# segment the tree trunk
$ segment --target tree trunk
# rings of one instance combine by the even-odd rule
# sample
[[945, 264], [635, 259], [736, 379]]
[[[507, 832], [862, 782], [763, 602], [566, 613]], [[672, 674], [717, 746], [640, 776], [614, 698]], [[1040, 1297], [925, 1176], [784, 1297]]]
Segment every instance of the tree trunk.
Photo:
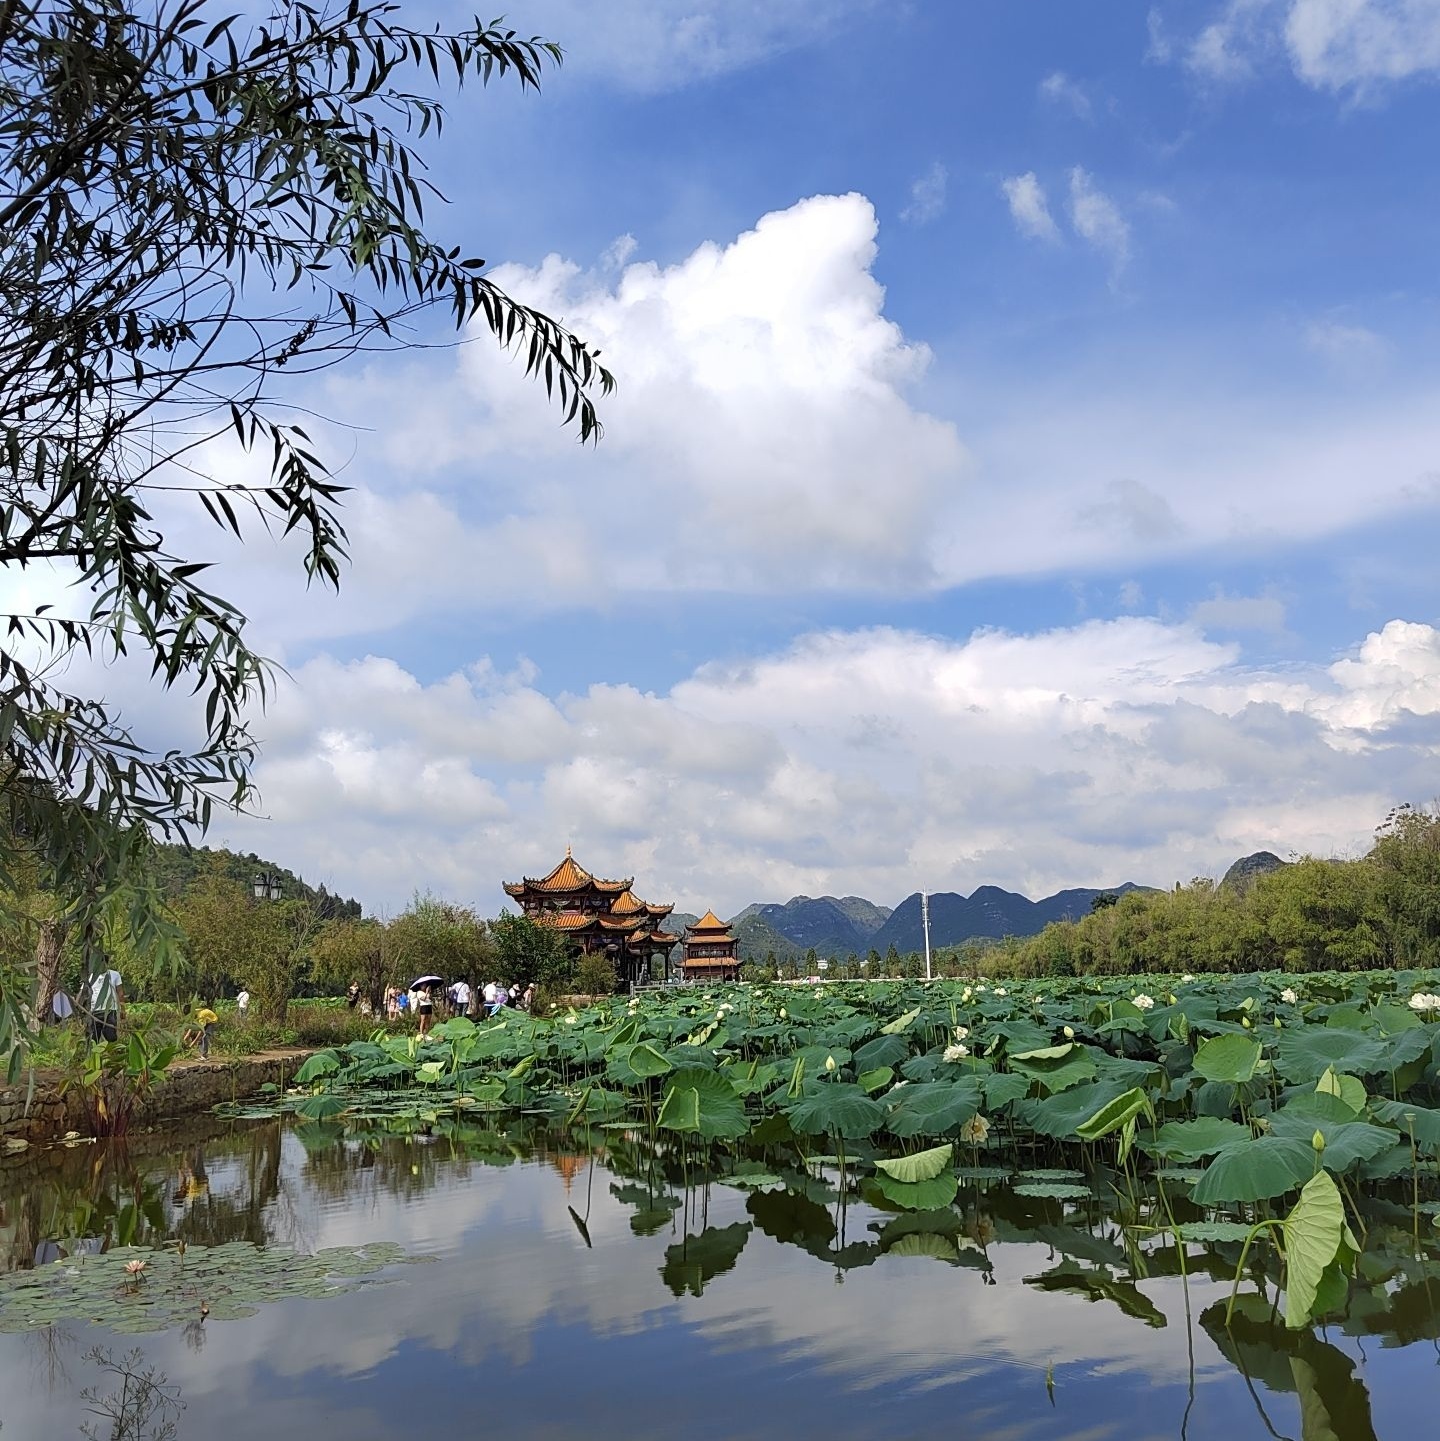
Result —
[[67, 922], [57, 919], [47, 919], [41, 922], [36, 946], [37, 990], [35, 1022], [43, 1025], [51, 1019], [53, 999], [59, 989], [63, 955], [63, 948], [68, 928]]

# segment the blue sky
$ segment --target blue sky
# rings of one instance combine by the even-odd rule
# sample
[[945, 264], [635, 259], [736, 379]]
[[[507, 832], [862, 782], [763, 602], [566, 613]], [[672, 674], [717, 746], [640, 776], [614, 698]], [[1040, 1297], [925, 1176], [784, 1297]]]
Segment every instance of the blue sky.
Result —
[[216, 838], [253, 847], [382, 909], [426, 887], [496, 910], [500, 879], [545, 868], [572, 842], [583, 862], [693, 910], [832, 891], [893, 903], [912, 890], [1159, 882], [1215, 872], [1249, 849], [1353, 855], [1394, 802], [1431, 800], [1440, 662], [1433, 552], [1440, 469], [1437, 113], [1440, 7], [1436, 0], [1235, 0], [1177, 4], [796, 0], [514, 0], [510, 23], [561, 42], [569, 56], [538, 98], [502, 84], [456, 98], [432, 168], [449, 201], [432, 227], [490, 261], [497, 278], [601, 342], [620, 379], [600, 446], [583, 450], [487, 340], [356, 366], [298, 397], [334, 420], [324, 439], [352, 485], [355, 564], [339, 600], [303, 596], [290, 554], [231, 554], [230, 582], [291, 677], [260, 723], [265, 821], [222, 820]]

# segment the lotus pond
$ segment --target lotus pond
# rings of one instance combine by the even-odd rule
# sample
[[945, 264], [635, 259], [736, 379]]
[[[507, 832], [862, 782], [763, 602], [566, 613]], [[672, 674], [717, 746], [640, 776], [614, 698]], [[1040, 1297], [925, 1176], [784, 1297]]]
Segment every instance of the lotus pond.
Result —
[[[1440, 1099], [1433, 973], [986, 985], [896, 983], [666, 992], [554, 1017], [447, 1022], [433, 1042], [382, 1038], [316, 1057], [295, 1089], [168, 1135], [133, 1137], [129, 1150], [58, 1146], [0, 1167], [0, 1436], [244, 1437], [296, 1433], [364, 1439], [498, 1427], [507, 1435], [557, 1437], [983, 1437], [1396, 1438], [1429, 1434], [1440, 1354]], [[140, 1395], [149, 1409], [115, 1430], [115, 1407]]]

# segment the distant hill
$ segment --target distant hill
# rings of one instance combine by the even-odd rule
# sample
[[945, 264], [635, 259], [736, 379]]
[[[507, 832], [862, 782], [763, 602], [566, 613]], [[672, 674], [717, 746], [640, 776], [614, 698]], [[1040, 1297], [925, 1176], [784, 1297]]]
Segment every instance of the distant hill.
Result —
[[[1114, 887], [1069, 889], [1037, 901], [995, 886], [981, 886], [969, 898], [956, 893], [934, 893], [930, 897], [931, 948], [956, 945], [972, 939], [1036, 935], [1054, 920], [1076, 919], [1089, 912], [1094, 898], [1102, 894], [1121, 895], [1141, 888], [1129, 882]], [[924, 950], [924, 937], [920, 893], [906, 897], [868, 943], [883, 952], [893, 943], [901, 955]]]
[[778, 961], [802, 956], [806, 948], [796, 945], [758, 913], [760, 907], [750, 907], [730, 923], [732, 933], [739, 942], [739, 953], [743, 960], [760, 960], [773, 953]]
[[1233, 863], [1222, 877], [1221, 886], [1244, 892], [1261, 876], [1285, 867], [1289, 864], [1270, 851], [1260, 851], [1244, 857]]
[[215, 870], [249, 888], [262, 873], [281, 891], [281, 900], [303, 899], [315, 903], [322, 917], [360, 919], [363, 913], [359, 901], [330, 894], [324, 886], [312, 887], [288, 869], [253, 853], [236, 853], [227, 849], [204, 847], [187, 848], [176, 844], [157, 844], [156, 870], [160, 886], [169, 898], [178, 899], [203, 875]]
[[733, 920], [739, 934], [744, 929], [743, 939], [749, 947], [753, 920], [761, 922], [782, 940], [802, 952], [814, 947], [818, 955], [833, 958], [855, 953], [864, 954], [872, 944], [872, 938], [890, 917], [890, 909], [858, 897], [818, 897], [796, 896], [784, 904], [762, 903], [749, 906]]

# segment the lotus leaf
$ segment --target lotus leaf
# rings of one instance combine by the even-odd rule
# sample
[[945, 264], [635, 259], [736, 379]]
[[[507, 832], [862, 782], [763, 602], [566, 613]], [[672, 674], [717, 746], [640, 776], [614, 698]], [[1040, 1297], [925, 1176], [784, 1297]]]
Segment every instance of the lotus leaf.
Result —
[[1345, 1231], [1343, 1204], [1334, 1180], [1322, 1170], [1306, 1184], [1295, 1206], [1284, 1221], [1286, 1264], [1286, 1325], [1294, 1330], [1309, 1325], [1316, 1312], [1317, 1298], [1323, 1275], [1337, 1258]]
[[1076, 1127], [1076, 1133], [1082, 1140], [1091, 1141], [1097, 1140], [1123, 1127], [1143, 1112], [1153, 1116], [1154, 1112], [1146, 1093], [1138, 1088], [1134, 1088], [1112, 1099]]
[[1171, 1121], [1161, 1126], [1150, 1143], [1142, 1140], [1141, 1146], [1158, 1154], [1185, 1160], [1201, 1159], [1231, 1145], [1240, 1144], [1252, 1138], [1250, 1128], [1229, 1120], [1213, 1117], [1201, 1117], [1191, 1121]]
[[1265, 1136], [1225, 1147], [1214, 1158], [1192, 1193], [1192, 1200], [1198, 1205], [1210, 1206], [1231, 1202], [1270, 1199], [1300, 1188], [1317, 1170], [1319, 1159], [1308, 1142], [1288, 1137]]
[[750, 1125], [742, 1100], [728, 1081], [716, 1072], [693, 1068], [676, 1070], [666, 1091], [658, 1118], [658, 1124], [668, 1129], [697, 1134], [707, 1139], [732, 1138], [745, 1134]]
[[886, 1127], [894, 1135], [903, 1139], [919, 1136], [939, 1136], [951, 1132], [973, 1117], [979, 1109], [982, 1094], [980, 1084], [971, 1078], [960, 1082], [939, 1081], [911, 1085], [890, 1094]]
[[876, 1169], [896, 1180], [910, 1183], [929, 1180], [939, 1175], [949, 1167], [953, 1154], [953, 1145], [948, 1144], [894, 1158], [875, 1161]]
[[1228, 1034], [1213, 1037], [1202, 1043], [1196, 1050], [1193, 1065], [1194, 1071], [1208, 1081], [1231, 1085], [1242, 1084], [1252, 1078], [1261, 1059], [1262, 1049], [1259, 1043], [1242, 1034]]
[[799, 1133], [809, 1135], [835, 1134], [848, 1139], [860, 1139], [871, 1135], [886, 1122], [885, 1111], [857, 1085], [843, 1082], [818, 1082], [808, 1088], [805, 1097], [791, 1106], [787, 1113], [792, 1128]]
[[950, 1205], [958, 1191], [958, 1183], [954, 1173], [948, 1171], [934, 1177], [914, 1182], [904, 1182], [880, 1173], [866, 1182], [867, 1188], [872, 1187], [890, 1204], [907, 1210], [928, 1211]]

